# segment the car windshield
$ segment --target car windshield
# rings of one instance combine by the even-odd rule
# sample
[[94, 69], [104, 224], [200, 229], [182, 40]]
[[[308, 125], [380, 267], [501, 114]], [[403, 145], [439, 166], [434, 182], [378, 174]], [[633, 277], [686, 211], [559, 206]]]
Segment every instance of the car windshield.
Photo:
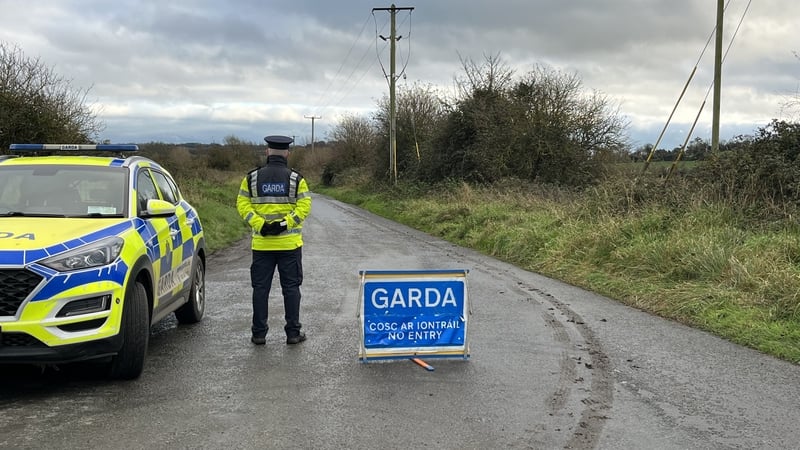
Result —
[[122, 217], [126, 212], [126, 170], [118, 167], [96, 167], [56, 165], [49, 166], [31, 165], [29, 166], [0, 167], [0, 216], [81, 217]]

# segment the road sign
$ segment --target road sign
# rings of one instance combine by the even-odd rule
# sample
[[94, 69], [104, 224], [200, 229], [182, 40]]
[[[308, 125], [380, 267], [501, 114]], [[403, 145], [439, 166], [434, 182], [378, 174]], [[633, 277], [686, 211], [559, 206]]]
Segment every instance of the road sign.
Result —
[[469, 357], [468, 332], [468, 293], [466, 276], [469, 270], [458, 269], [454, 270], [367, 270], [358, 272], [361, 280], [359, 294], [360, 344], [359, 359], [365, 362], [370, 359], [396, 359], [422, 356], [429, 357]]

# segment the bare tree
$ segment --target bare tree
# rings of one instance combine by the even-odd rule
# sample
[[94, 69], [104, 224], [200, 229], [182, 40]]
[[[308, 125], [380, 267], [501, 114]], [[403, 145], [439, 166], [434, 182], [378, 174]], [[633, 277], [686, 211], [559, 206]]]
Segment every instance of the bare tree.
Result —
[[532, 70], [523, 75], [512, 91], [514, 102], [525, 117], [520, 119], [514, 144], [519, 174], [527, 178], [573, 185], [581, 185], [592, 181], [599, 173], [603, 161], [613, 160], [627, 152], [628, 145], [626, 133], [628, 122], [619, 112], [618, 106], [604, 95], [595, 91], [586, 93], [580, 78], [576, 73], [559, 71], [544, 65], [535, 65]]
[[329, 137], [333, 144], [339, 158], [348, 166], [362, 166], [369, 165], [371, 162], [369, 157], [374, 147], [376, 134], [374, 126], [367, 118], [355, 115], [345, 115], [330, 133]]
[[[781, 106], [783, 111], [787, 114], [789, 118], [793, 120], [797, 120], [800, 115], [800, 88], [798, 88], [791, 95]], [[800, 60], [800, 55], [795, 51], [792, 52], [796, 59]]]
[[18, 46], [0, 41], [0, 148], [7, 148], [10, 143], [53, 142], [85, 143], [94, 142], [103, 127], [87, 104], [86, 99], [89, 89], [74, 89], [70, 82], [57, 74], [37, 58], [28, 58]]
[[368, 173], [374, 170], [375, 161], [372, 157], [377, 135], [374, 125], [369, 119], [356, 115], [345, 115], [329, 134], [329, 140], [333, 148], [332, 154], [328, 155], [330, 159], [323, 165], [322, 182], [326, 185], [332, 185], [344, 171], [357, 171]]
[[[398, 171], [404, 175], [416, 170], [426, 154], [432, 152], [430, 141], [438, 133], [438, 129], [445, 114], [446, 105], [435, 88], [430, 85], [415, 84], [403, 87], [398, 94], [396, 104], [397, 144], [397, 163]], [[389, 129], [389, 98], [385, 95], [378, 105], [379, 109], [373, 117], [380, 132], [377, 158], [379, 162], [378, 167], [380, 172], [375, 175], [383, 175], [382, 169], [388, 167]]]
[[498, 92], [507, 90], [513, 82], [514, 72], [509, 66], [502, 61], [499, 54], [492, 56], [485, 56], [483, 63], [479, 64], [471, 59], [459, 56], [464, 73], [462, 77], [456, 77], [455, 82], [460, 94], [461, 99], [470, 98], [477, 92]]

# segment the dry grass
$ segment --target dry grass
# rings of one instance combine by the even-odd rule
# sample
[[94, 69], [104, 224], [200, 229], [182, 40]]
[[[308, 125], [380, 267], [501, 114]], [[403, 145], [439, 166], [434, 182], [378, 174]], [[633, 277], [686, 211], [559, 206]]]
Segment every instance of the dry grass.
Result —
[[[752, 225], [728, 206], [710, 202], [697, 192], [686, 196], [689, 201], [681, 202], [677, 192], [663, 192], [660, 201], [648, 201], [639, 187], [613, 193], [616, 187], [608, 184], [582, 193], [510, 182], [489, 187], [476, 187], [464, 184], [450, 184], [415, 196], [399, 195], [397, 190], [380, 192], [371, 187], [368, 194], [349, 188], [346, 201], [359, 204], [380, 214], [520, 266], [611, 297], [629, 305], [709, 331], [731, 340], [794, 362], [800, 362], [800, 240], [795, 226], [789, 221], [764, 227], [757, 221]], [[340, 190], [327, 190], [336, 197]]]

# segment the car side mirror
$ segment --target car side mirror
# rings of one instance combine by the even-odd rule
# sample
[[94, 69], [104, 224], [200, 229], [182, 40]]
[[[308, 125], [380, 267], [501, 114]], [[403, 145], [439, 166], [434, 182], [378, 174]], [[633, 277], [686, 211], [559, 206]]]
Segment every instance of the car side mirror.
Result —
[[147, 206], [146, 210], [141, 212], [140, 216], [147, 217], [168, 217], [174, 215], [176, 212], [176, 206], [169, 202], [163, 200], [157, 199], [149, 199], [147, 202]]

